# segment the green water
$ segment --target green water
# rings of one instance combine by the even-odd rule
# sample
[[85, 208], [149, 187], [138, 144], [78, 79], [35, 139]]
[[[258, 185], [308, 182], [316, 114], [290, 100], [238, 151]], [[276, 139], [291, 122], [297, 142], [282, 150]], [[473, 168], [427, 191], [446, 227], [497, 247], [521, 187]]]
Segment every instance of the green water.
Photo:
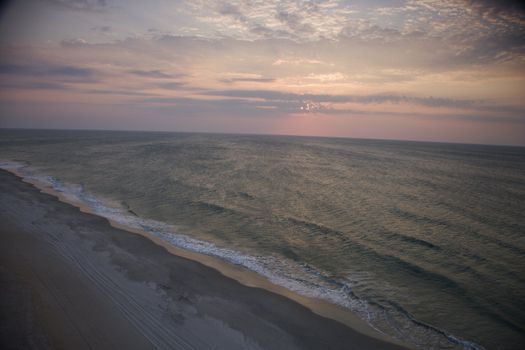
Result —
[[278, 283], [304, 294], [321, 297], [354, 310], [380, 330], [425, 349], [469, 348], [520, 349], [525, 343], [525, 149], [513, 147], [298, 137], [83, 131], [25, 131], [3, 130], [0, 134], [0, 160], [26, 164], [28, 173], [52, 176], [63, 190], [93, 196], [101, 206], [118, 207], [136, 218], [174, 225], [176, 232], [211, 244], [205, 251], [271, 276]]

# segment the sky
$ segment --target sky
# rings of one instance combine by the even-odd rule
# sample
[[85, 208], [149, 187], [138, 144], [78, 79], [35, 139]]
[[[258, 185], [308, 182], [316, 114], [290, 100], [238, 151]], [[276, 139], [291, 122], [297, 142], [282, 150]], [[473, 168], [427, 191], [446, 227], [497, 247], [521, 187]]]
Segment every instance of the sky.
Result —
[[0, 12], [0, 128], [107, 129], [305, 135], [519, 145], [525, 145], [525, 8], [520, 1], [458, 0], [298, 1], [144, 0], [19, 0], [1, 3]]

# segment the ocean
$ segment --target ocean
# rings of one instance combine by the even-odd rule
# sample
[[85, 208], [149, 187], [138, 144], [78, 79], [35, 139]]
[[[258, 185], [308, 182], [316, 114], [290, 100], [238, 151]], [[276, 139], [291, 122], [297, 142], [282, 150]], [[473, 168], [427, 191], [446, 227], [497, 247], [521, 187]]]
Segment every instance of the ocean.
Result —
[[260, 273], [274, 283], [304, 295], [323, 299], [350, 309], [379, 331], [423, 349], [521, 349], [525, 343], [525, 148], [515, 147], [314, 137], [99, 131], [0, 130], [0, 168], [16, 170], [27, 178], [45, 183], [64, 196], [83, 203], [95, 213], [120, 223], [145, 230], [179, 247], [217, 257]]

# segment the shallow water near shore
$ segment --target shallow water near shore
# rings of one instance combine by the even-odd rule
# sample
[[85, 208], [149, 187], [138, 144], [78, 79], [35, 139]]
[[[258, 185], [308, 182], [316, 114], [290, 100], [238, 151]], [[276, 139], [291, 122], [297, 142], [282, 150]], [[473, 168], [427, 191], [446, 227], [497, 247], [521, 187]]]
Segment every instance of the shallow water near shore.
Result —
[[23, 176], [37, 178], [63, 194], [83, 203], [96, 213], [118, 222], [146, 230], [179, 247], [215, 256], [256, 271], [275, 283], [304, 295], [321, 298], [352, 310], [380, 331], [423, 349], [485, 348], [490, 349], [517, 349], [525, 344], [525, 222], [525, 149], [512, 147], [296, 137], [122, 132], [1, 130], [0, 135], [0, 157], [3, 167], [18, 167]]

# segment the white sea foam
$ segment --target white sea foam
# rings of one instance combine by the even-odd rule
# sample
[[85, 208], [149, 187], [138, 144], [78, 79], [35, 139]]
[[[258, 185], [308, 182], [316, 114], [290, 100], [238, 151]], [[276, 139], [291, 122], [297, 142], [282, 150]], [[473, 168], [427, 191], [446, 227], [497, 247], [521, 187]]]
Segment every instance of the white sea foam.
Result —
[[5, 161], [0, 163], [0, 168], [13, 172], [40, 187], [51, 190], [68, 201], [85, 206], [94, 214], [129, 228], [145, 231], [175, 246], [186, 250], [219, 258], [233, 264], [242, 266], [263, 276], [273, 283], [303, 296], [321, 299], [346, 308], [357, 314], [379, 332], [388, 334], [403, 341], [407, 341], [421, 349], [434, 348], [467, 349], [484, 349], [475, 343], [460, 339], [444, 331], [416, 320], [406, 312], [394, 316], [386, 314], [386, 309], [371, 304], [357, 297], [352, 291], [351, 281], [334, 281], [321, 272], [304, 264], [300, 264], [280, 257], [247, 255], [231, 249], [219, 247], [212, 243], [195, 239], [177, 232], [175, 228], [169, 224], [132, 215], [128, 210], [107, 203], [86, 192], [81, 185], [65, 184], [50, 176], [38, 175], [26, 165], [15, 162]]

